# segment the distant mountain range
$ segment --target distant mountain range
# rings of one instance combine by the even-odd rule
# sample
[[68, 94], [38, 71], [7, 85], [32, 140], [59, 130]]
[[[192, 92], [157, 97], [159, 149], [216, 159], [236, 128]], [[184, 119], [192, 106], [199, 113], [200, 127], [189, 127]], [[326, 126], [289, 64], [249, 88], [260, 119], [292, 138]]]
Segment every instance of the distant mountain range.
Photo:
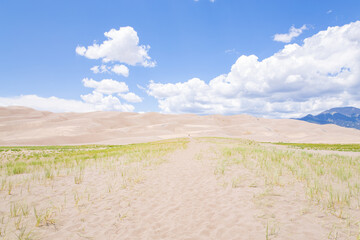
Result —
[[335, 124], [343, 127], [360, 129], [360, 109], [353, 107], [341, 107], [337, 108], [333, 108], [329, 110], [323, 112], [317, 115], [312, 115], [310, 114], [302, 118], [297, 119], [302, 120], [307, 122], [319, 124]]

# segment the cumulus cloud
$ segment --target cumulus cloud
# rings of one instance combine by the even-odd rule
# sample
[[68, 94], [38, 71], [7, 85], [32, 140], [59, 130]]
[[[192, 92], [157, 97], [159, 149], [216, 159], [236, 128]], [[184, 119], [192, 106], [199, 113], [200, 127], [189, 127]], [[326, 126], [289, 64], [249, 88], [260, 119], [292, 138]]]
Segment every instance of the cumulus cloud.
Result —
[[122, 104], [118, 97], [112, 95], [116, 94], [126, 101], [133, 103], [141, 102], [143, 100], [138, 96], [130, 91], [129, 93], [129, 88], [125, 82], [121, 82], [110, 79], [104, 79], [100, 81], [96, 81], [85, 77], [82, 81], [85, 87], [92, 88], [94, 89], [93, 92], [85, 95], [81, 95], [81, 99], [86, 103], [88, 103], [97, 106], [97, 109], [103, 107], [103, 110], [134, 111], [134, 106], [127, 104]]
[[139, 38], [136, 31], [132, 27], [128, 26], [129, 27], [120, 27], [117, 31], [116, 29], [112, 29], [104, 34], [107, 39], [103, 43], [99, 44], [95, 43], [92, 45], [87, 47], [81, 46], [76, 47], [76, 53], [87, 58], [92, 59], [102, 59], [103, 62], [115, 62], [124, 63], [130, 65], [141, 65], [145, 67], [153, 67], [157, 64], [151, 58], [148, 54], [150, 47], [149, 45], [139, 45]]
[[81, 95], [82, 100], [87, 104], [91, 105], [95, 110], [102, 111], [109, 111], [109, 110], [130, 112], [134, 110], [134, 106], [127, 104], [122, 104], [118, 98], [114, 96], [110, 95], [104, 96], [104, 94], [96, 91], [93, 91], [92, 93], [85, 95]]
[[125, 82], [120, 82], [110, 79], [104, 79], [100, 81], [96, 81], [92, 79], [86, 78], [85, 77], [82, 81], [85, 87], [92, 88], [94, 88], [97, 92], [105, 94], [110, 94], [127, 92], [130, 90]]
[[118, 97], [112, 95], [116, 94], [126, 101], [134, 103], [143, 101], [140, 97], [133, 93], [129, 92], [129, 88], [125, 82], [121, 82], [110, 79], [104, 79], [100, 81], [96, 81], [85, 77], [82, 81], [85, 87], [92, 88], [94, 89], [93, 92], [85, 95], [81, 95], [81, 99], [86, 103], [95, 106], [99, 110], [105, 110], [128, 111], [134, 111], [134, 106], [127, 104], [122, 104]]
[[127, 101], [127, 102], [136, 103], [142, 102], [142, 98], [135, 94], [136, 93], [128, 92], [130, 93], [123, 94], [119, 93], [121, 94], [118, 94], [121, 98]]
[[52, 97], [46, 98], [35, 95], [24, 95], [8, 98], [0, 97], [0, 106], [23, 106], [41, 110], [56, 112], [80, 112], [103, 111], [115, 111], [130, 112], [135, 110], [134, 106], [126, 103], [122, 103], [118, 97], [112, 94], [116, 94], [127, 102], [132, 103], [142, 102], [142, 99], [138, 96], [130, 91], [125, 82], [120, 82], [110, 79], [104, 79], [100, 81], [96, 81], [85, 77], [82, 81], [85, 87], [92, 88], [93, 90], [90, 94], [80, 95], [81, 100], [64, 99], [56, 97]]
[[147, 87], [147, 93], [158, 100], [159, 108], [166, 113], [185, 113], [189, 112], [203, 114], [235, 114], [244, 113], [267, 117], [298, 117], [306, 113], [315, 113], [331, 107], [349, 105], [360, 106], [360, 46], [360, 20], [343, 26], [330, 27], [304, 40], [303, 45], [293, 44], [285, 45], [283, 49], [268, 58], [260, 60], [255, 55], [245, 56], [240, 56], [233, 66], [228, 74], [221, 75], [207, 82], [197, 78], [191, 79], [185, 82], [171, 83], [164, 84], [151, 81]]
[[93, 106], [77, 100], [70, 100], [54, 97], [45, 98], [34, 95], [22, 95], [20, 96], [12, 97], [8, 98], [0, 97], [0, 106], [23, 106], [32, 108], [40, 110], [58, 112], [85, 112], [94, 111]]
[[289, 43], [295, 38], [299, 36], [303, 31], [307, 29], [307, 27], [308, 26], [304, 25], [300, 28], [296, 28], [293, 26], [289, 29], [289, 33], [283, 34], [275, 34], [273, 40], [276, 41], [280, 42]]
[[129, 69], [124, 65], [114, 65], [111, 69], [111, 71], [119, 75], [121, 75], [125, 77], [128, 77], [129, 75]]
[[130, 112], [134, 110], [134, 106], [127, 104], [121, 104], [118, 98], [114, 99], [110, 97], [99, 98], [97, 102], [95, 100], [83, 101], [78, 100], [64, 99], [52, 96], [53, 97], [46, 98], [35, 95], [23, 95], [15, 97], [8, 98], [0, 97], [0, 106], [23, 106], [33, 108], [39, 110], [57, 112], [81, 112], [104, 111], [114, 110], [119, 111]]

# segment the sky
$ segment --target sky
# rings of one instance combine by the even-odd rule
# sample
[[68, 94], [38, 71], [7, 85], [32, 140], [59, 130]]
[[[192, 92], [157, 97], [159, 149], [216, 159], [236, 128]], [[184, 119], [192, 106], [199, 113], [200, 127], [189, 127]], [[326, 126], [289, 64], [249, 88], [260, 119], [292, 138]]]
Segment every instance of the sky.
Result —
[[360, 27], [360, 0], [291, 0], [105, 0], [101, 1], [85, 0], [41, 0], [5, 0], [0, 2], [0, 106], [24, 106], [46, 111], [65, 112], [114, 111], [210, 114], [222, 114], [226, 115], [245, 114], [269, 118], [292, 118], [318, 113], [333, 107], [351, 106], [360, 107]]

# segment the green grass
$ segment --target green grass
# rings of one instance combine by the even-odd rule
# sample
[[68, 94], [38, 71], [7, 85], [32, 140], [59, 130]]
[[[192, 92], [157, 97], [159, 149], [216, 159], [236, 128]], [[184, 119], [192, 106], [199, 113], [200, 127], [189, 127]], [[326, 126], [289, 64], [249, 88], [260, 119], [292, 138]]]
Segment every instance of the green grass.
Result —
[[[360, 208], [360, 156], [354, 156], [342, 155], [338, 153], [328, 153], [328, 154], [304, 151], [299, 151], [292, 148], [279, 149], [275, 146], [266, 145], [252, 141], [233, 139], [235, 140], [213, 139], [210, 141], [218, 146], [213, 149], [217, 155], [214, 173], [221, 179], [230, 183], [232, 188], [245, 187], [252, 187], [252, 181], [256, 181], [255, 186], [262, 186], [266, 189], [284, 189], [297, 183], [296, 186], [303, 186], [303, 190], [308, 199], [321, 210], [327, 214], [332, 215], [340, 221], [336, 224], [344, 235], [350, 236], [354, 236], [360, 222], [358, 215]], [[290, 144], [278, 143], [282, 145], [295, 146], [304, 149], [319, 149], [343, 151], [359, 151], [359, 144]], [[252, 177], [250, 181], [243, 180], [244, 175], [244, 171], [241, 171], [241, 176], [237, 171], [242, 168], [249, 172]], [[265, 239], [270, 239], [272, 233], [276, 235], [276, 231], [272, 232], [266, 224], [266, 234]], [[337, 239], [338, 230], [333, 233], [332, 231], [329, 235], [331, 239]], [[360, 234], [356, 233], [357, 239], [360, 239]]]
[[37, 171], [43, 171], [47, 179], [48, 178], [52, 178], [52, 171], [55, 171], [60, 168], [73, 168], [78, 166], [85, 165], [91, 161], [96, 161], [100, 159], [119, 158], [123, 156], [128, 156], [127, 161], [140, 161], [149, 156], [160, 156], [166, 152], [175, 150], [185, 146], [188, 140], [180, 139], [170, 141], [162, 141], [147, 143], [124, 145], [95, 145], [73, 146], [40, 146], [8, 147], [0, 147], [4, 151], [0, 152], [0, 171], [3, 175], [8, 176], [26, 173], [31, 173]]
[[[46, 150], [58, 150], [56, 151], [64, 150], [68, 150], [87, 149], [91, 149], [104, 147], [104, 145], [79, 145], [73, 146], [75, 145], [71, 145], [59, 146], [55, 145], [53, 146], [0, 146], [0, 152], [3, 151], [14, 151], [12, 152], [27, 150], [37, 150], [41, 151]], [[117, 147], [117, 145], [106, 145], [106, 147]]]
[[[334, 212], [341, 213], [344, 208], [360, 209], [360, 157], [343, 156], [336, 154], [316, 154], [303, 151], [301, 152], [290, 150], [282, 150], [267, 146], [263, 146], [255, 142], [249, 141], [235, 142], [231, 145], [224, 145], [221, 149], [221, 156], [215, 169], [215, 173], [224, 175], [229, 167], [235, 164], [239, 164], [251, 170], [264, 178], [265, 184], [283, 186], [287, 184], [283, 180], [284, 175], [295, 177], [293, 178], [304, 183], [306, 193], [311, 200]], [[341, 145], [328, 145], [339, 150]], [[324, 146], [319, 144], [318, 146]]]
[[322, 144], [302, 143], [284, 143], [280, 142], [278, 143], [274, 143], [272, 144], [287, 146], [302, 149], [324, 150], [339, 151], [345, 151], [356, 152], [360, 152], [360, 144]]
[[36, 202], [26, 198], [26, 194], [33, 194], [30, 185], [40, 185], [44, 187], [53, 188], [54, 184], [65, 177], [74, 177], [73, 184], [69, 189], [74, 189], [73, 199], [69, 200], [80, 212], [90, 203], [89, 182], [87, 177], [95, 173], [108, 179], [108, 193], [115, 192], [121, 189], [131, 187], [140, 182], [144, 179], [144, 171], [166, 161], [167, 154], [187, 147], [188, 139], [174, 139], [147, 143], [124, 145], [96, 145], [74, 146], [8, 147], [0, 147], [0, 196], [8, 201], [8, 210], [0, 218], [0, 239], [32, 239], [38, 232], [39, 227], [44, 228], [56, 224], [57, 216], [66, 205], [68, 195], [64, 194], [64, 204], [52, 198], [43, 199], [41, 205]]

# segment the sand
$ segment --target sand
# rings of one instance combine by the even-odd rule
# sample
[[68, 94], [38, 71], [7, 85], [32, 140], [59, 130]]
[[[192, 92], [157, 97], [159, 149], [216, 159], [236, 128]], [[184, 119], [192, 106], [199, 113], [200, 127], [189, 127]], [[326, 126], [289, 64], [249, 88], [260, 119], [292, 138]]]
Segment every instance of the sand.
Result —
[[[73, 169], [64, 170], [51, 179], [44, 179], [43, 173], [22, 174], [11, 176], [2, 176], [5, 183], [0, 192], [0, 236], [9, 239], [27, 239], [19, 234], [36, 239], [181, 239], [235, 239], [356, 239], [360, 214], [358, 209], [351, 209], [346, 217], [331, 213], [309, 199], [303, 181], [298, 181], [284, 172], [285, 185], [270, 185], [264, 183], [264, 177], [256, 170], [252, 171], [240, 165], [229, 166], [224, 175], [216, 174], [217, 161], [221, 158], [219, 144], [195, 137], [217, 136], [221, 137], [244, 138], [260, 141], [277, 142], [360, 143], [360, 131], [331, 125], [317, 125], [295, 120], [285, 120], [263, 119], [245, 115], [231, 116], [166, 115], [157, 113], [129, 113], [107, 112], [81, 113], [57, 113], [43, 112], [21, 107], [0, 108], [0, 145], [115, 144], [124, 144], [182, 137], [189, 138], [188, 148], [168, 154], [159, 164], [148, 166], [137, 164], [120, 169], [106, 166], [106, 162], [114, 159], [105, 159], [104, 166], [92, 165], [86, 166], [81, 183], [74, 182], [77, 172]], [[25, 206], [30, 213], [11, 217], [13, 206]], [[124, 169], [132, 176], [134, 184], [127, 184], [122, 173]], [[34, 206], [42, 217], [40, 225], [36, 226], [35, 221]], [[341, 154], [358, 159], [359, 153], [334, 152]], [[11, 193], [7, 192], [9, 181], [14, 183]], [[320, 151], [321, 155], [334, 153], [329, 151]], [[303, 150], [288, 150], [295, 153]], [[217, 139], [216, 141], [228, 141], [225, 139]], [[281, 146], [276, 147], [282, 149], [289, 149]], [[271, 143], [265, 146], [271, 148]], [[115, 159], [121, 163], [122, 159]]]
[[[339, 239], [348, 239], [347, 231], [355, 229], [345, 227], [345, 220], [328, 213], [307, 199], [301, 181], [284, 186], [274, 186], [270, 188], [264, 184], [263, 178], [250, 170], [239, 166], [232, 167], [224, 177], [214, 174], [216, 162], [216, 145], [202, 140], [191, 139], [187, 148], [166, 156], [167, 161], [159, 165], [143, 169], [141, 182], [125, 188], [121, 187], [121, 176], [114, 177], [113, 170], [86, 169], [83, 182], [76, 185], [72, 176], [61, 176], [41, 184], [30, 181], [31, 185], [28, 189], [21, 187], [14, 189], [11, 195], [0, 191], [0, 212], [6, 216], [12, 203], [17, 202], [35, 205], [37, 209], [49, 209], [52, 221], [48, 224], [35, 227], [33, 222], [28, 224], [27, 231], [31, 231], [31, 239], [169, 239], [173, 240], [180, 239], [187, 240], [194, 239], [227, 239], [326, 239], [330, 236]], [[225, 183], [234, 175], [241, 176], [241, 183], [235, 187]], [[10, 230], [13, 223], [7, 225], [7, 239], [15, 239]]]
[[345, 128], [334, 125], [318, 125], [296, 120], [284, 119], [266, 119], [245, 115], [224, 116], [218, 115], [201, 116], [190, 114], [175, 115], [155, 113], [131, 113], [109, 112], [75, 113], [54, 113], [35, 110], [23, 107], [0, 107], [0, 145], [63, 145], [86, 144], [124, 144], [144, 142], [190, 136], [195, 137], [221, 137], [242, 138], [265, 142], [295, 142], [318, 143], [360, 143], [360, 130]]

